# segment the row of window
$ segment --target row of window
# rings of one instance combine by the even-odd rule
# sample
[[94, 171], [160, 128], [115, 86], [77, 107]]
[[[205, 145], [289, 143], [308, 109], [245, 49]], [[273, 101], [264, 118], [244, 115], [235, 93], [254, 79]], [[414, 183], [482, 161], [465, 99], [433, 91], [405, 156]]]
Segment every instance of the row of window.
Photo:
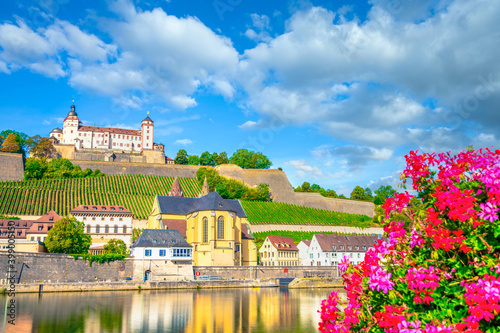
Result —
[[[97, 211], [99, 209], [95, 206], [93, 206], [92, 209], [93, 211]], [[106, 207], [102, 206], [101, 209], [102, 211], [106, 211], [107, 209]], [[114, 211], [117, 209], [114, 207], [110, 207], [111, 212], [112, 211]], [[122, 207], [118, 207], [119, 211], [123, 211], [125, 209]], [[84, 206], [84, 210], [89, 210], [89, 207], [88, 206]]]
[[[191, 257], [192, 255], [192, 249], [173, 249], [172, 257]], [[153, 249], [145, 249], [145, 256], [148, 257], [152, 256]], [[159, 256], [162, 257], [166, 256], [166, 250], [164, 249], [160, 249], [159, 252]]]
[[[224, 218], [223, 216], [219, 216], [217, 220], [217, 239], [224, 239]], [[208, 243], [208, 235], [209, 233], [208, 220], [205, 216], [202, 220], [203, 230], [203, 243]]]
[[[112, 137], [114, 138], [131, 140], [140, 141], [142, 137], [138, 136], [128, 136], [130, 135], [124, 136], [126, 135], [113, 134]], [[108, 137], [108, 134], [95, 134], [95, 137]], [[79, 132], [78, 136], [82, 136], [86, 137], [87, 135], [87, 133], [86, 133]], [[91, 133], [88, 133], [90, 137], [91, 135], [92, 137]], [[73, 133], [72, 131], [71, 133]], [[148, 132], [149, 134], [149, 131]]]
[[[92, 221], [96, 221], [96, 217], [92, 217]], [[101, 221], [105, 221], [105, 217], [101, 217]], [[83, 221], [87, 221], [87, 218], [85, 217], [83, 217]], [[114, 221], [114, 218], [112, 217], [111, 216], [110, 221]], [[122, 219], [120, 216], [119, 221], [123, 221], [123, 217]]]
[[[100, 229], [101, 229], [99, 225], [96, 225], [95, 228], [95, 233], [100, 233]], [[107, 225], [105, 226], [104, 227], [104, 233], [109, 233], [109, 226]], [[119, 228], [116, 224], [114, 227], [114, 233], [118, 233], [119, 232]], [[127, 233], [127, 226], [123, 226], [122, 228], [122, 232], [125, 233]], [[91, 226], [89, 225], [87, 225], [87, 233], [91, 233]]]

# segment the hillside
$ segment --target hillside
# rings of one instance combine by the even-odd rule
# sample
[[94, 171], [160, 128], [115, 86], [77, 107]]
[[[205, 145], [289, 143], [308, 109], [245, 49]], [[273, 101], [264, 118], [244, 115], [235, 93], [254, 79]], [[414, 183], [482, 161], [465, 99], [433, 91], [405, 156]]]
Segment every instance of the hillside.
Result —
[[[80, 204], [123, 205], [132, 211], [136, 219], [146, 219], [152, 207], [155, 195], [167, 195], [175, 177], [131, 175], [115, 175], [113, 176], [65, 179], [51, 179], [24, 181], [12, 181], [0, 182], [0, 214], [17, 215], [41, 215], [50, 210], [54, 210], [61, 215], [69, 215], [69, 210]], [[202, 189], [195, 178], [179, 178], [185, 196], [196, 198]]]
[[271, 202], [245, 201], [241, 201], [243, 207], [251, 224], [299, 224], [324, 225], [339, 226], [368, 227], [372, 224], [372, 219], [365, 215], [351, 214], [331, 211], [283, 203]]

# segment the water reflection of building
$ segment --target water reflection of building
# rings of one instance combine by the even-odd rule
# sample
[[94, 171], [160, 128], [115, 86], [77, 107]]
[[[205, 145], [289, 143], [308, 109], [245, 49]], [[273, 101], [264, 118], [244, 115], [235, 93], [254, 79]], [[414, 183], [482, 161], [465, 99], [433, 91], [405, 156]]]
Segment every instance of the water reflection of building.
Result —
[[[172, 332], [183, 332], [186, 325], [191, 316], [191, 310], [193, 306], [193, 291], [177, 291], [164, 293], [166, 291], [146, 291], [132, 296], [130, 302], [131, 306], [128, 327], [130, 332], [164, 332], [166, 327]], [[162, 294], [160, 298], [158, 294]]]

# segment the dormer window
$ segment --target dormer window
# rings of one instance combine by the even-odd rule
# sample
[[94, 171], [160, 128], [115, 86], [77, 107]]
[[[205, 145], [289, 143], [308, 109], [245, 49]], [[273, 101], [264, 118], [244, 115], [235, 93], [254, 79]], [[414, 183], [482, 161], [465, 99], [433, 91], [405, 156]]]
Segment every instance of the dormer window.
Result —
[[86, 206], [84, 206], [84, 210], [88, 210], [88, 207]]
[[42, 231], [43, 230], [43, 226], [39, 226], [38, 229], [38, 231]]
[[106, 209], [106, 207], [102, 207], [102, 210], [105, 211]]
[[115, 210], [115, 207], [113, 207], [109, 208], [113, 211]]
[[120, 207], [119, 210], [122, 211], [124, 210], [123, 207]]
[[96, 208], [94, 205], [93, 210], [97, 210], [97, 206]]

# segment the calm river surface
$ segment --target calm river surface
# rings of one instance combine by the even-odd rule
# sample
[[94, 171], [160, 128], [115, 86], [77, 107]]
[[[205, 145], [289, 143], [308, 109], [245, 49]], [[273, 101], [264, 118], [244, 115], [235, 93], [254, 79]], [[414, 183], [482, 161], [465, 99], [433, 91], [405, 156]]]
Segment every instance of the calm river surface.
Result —
[[[332, 290], [327, 289], [311, 290], [289, 290], [285, 288], [263, 288], [261, 289], [230, 289], [184, 290], [91, 292], [73, 293], [48, 293], [40, 295], [36, 294], [16, 294], [16, 325], [5, 324], [3, 314], [0, 318], [0, 332], [69, 333], [120, 332], [152, 332], [228, 333], [237, 332], [245, 333], [256, 332], [316, 332], [319, 319], [318, 311], [322, 299], [326, 298]], [[6, 304], [6, 296], [0, 295], [2, 307]]]

